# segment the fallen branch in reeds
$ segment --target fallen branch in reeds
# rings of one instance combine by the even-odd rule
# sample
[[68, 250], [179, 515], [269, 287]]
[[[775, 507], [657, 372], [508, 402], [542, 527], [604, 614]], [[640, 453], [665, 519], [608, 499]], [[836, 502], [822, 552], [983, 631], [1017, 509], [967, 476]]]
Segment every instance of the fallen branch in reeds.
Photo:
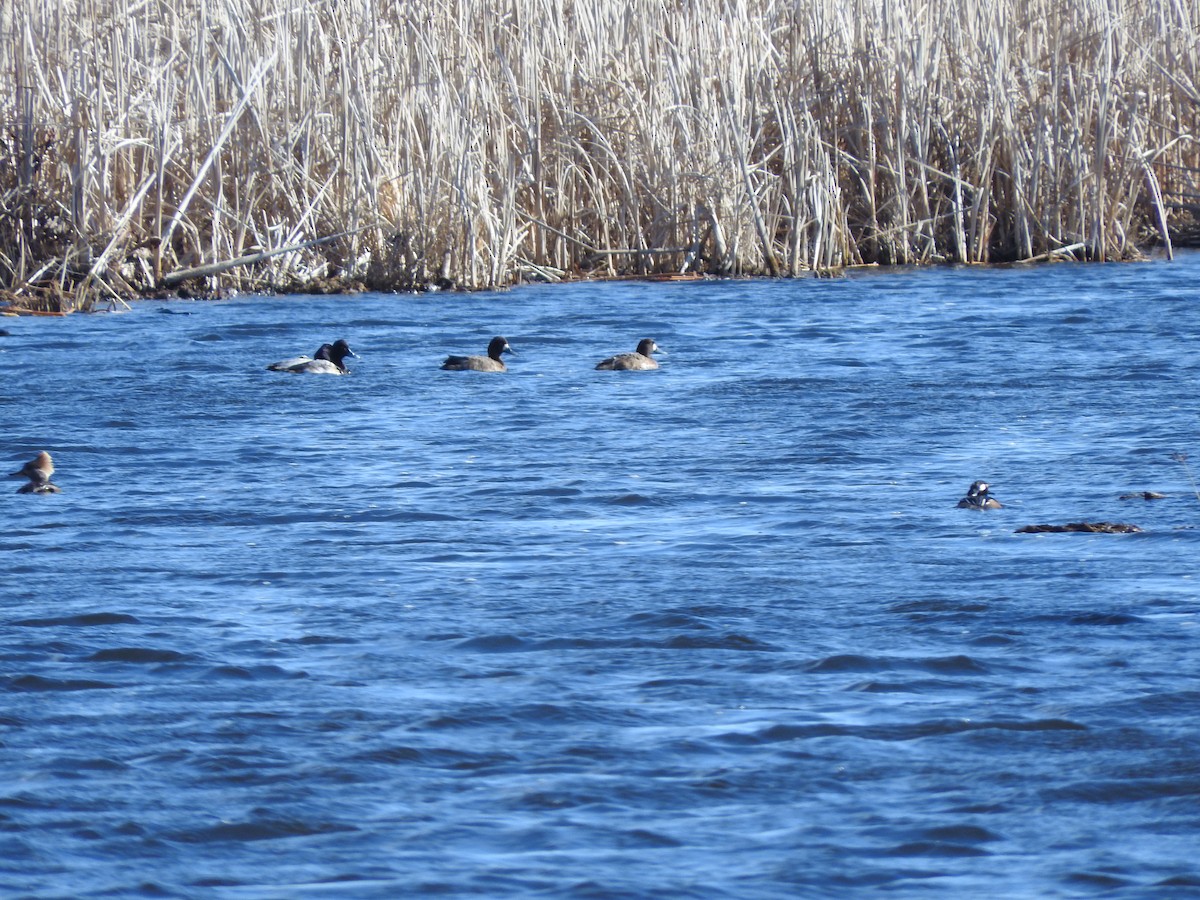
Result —
[[1020, 261], [1026, 263], [1044, 262], [1056, 259], [1076, 258], [1076, 254], [1086, 251], [1087, 245], [1081, 242], [1066, 246], [1052, 249], [1036, 256], [1034, 256]]
[[208, 278], [241, 267], [254, 265], [283, 254], [292, 253], [338, 240], [349, 235], [349, 231], [337, 234], [245, 255], [235, 259], [222, 261], [172, 272], [162, 276], [161, 283], [169, 287], [189, 280]]

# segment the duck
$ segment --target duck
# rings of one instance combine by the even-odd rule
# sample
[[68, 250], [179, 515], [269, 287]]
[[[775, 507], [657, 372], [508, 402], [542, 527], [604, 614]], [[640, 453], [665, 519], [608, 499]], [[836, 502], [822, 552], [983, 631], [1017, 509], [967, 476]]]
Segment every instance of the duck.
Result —
[[444, 370], [464, 371], [468, 370], [488, 372], [506, 372], [507, 368], [500, 355], [506, 352], [517, 355], [503, 336], [497, 336], [492, 338], [488, 345], [487, 356], [463, 356], [449, 355], [441, 367]]
[[23, 477], [29, 479], [28, 483], [18, 489], [16, 493], [25, 494], [44, 494], [61, 493], [61, 489], [49, 481], [55, 470], [52, 459], [49, 453], [42, 450], [34, 459], [28, 462], [18, 471], [10, 473], [9, 477]]
[[348, 356], [357, 356], [343, 338], [331, 344], [322, 344], [312, 357], [300, 356], [279, 361], [266, 366], [267, 370], [290, 372], [300, 374], [323, 374], [346, 375], [349, 371], [344, 364], [344, 359]]
[[652, 354], [656, 352], [665, 353], [656, 343], [653, 339], [646, 338], [640, 341], [635, 352], [618, 354], [603, 360], [595, 366], [596, 370], [650, 370], [659, 368], [659, 363], [652, 358]]
[[314, 360], [329, 360], [329, 355], [332, 349], [332, 345], [327, 343], [321, 345], [312, 356], [301, 355], [278, 361], [267, 366], [266, 369], [272, 371], [289, 371], [292, 367], [303, 365]]
[[957, 508], [984, 509], [1000, 509], [1003, 505], [990, 495], [988, 482], [983, 481], [975, 481], [970, 486], [966, 496], [957, 503]]

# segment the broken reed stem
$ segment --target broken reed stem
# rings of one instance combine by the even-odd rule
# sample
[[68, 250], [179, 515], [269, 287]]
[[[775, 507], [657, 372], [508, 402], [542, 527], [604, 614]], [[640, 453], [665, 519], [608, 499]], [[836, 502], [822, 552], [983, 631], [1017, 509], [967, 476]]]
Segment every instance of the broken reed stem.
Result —
[[1180, 463], [1184, 470], [1192, 486], [1194, 495], [1200, 500], [1200, 487], [1197, 486], [1196, 480], [1188, 463], [1188, 458], [1187, 454], [1180, 452], [1171, 454], [1171, 458]]
[[903, 0], [594, 0], [444, 0], [430, 5], [357, 0], [313, 4], [307, 0], [60, 0], [0, 5], [0, 79], [16, 88], [0, 97], [0, 286], [18, 294], [48, 289], [45, 273], [55, 273], [60, 295], [147, 292], [169, 288], [187, 271], [194, 286], [308, 289], [324, 281], [398, 290], [448, 283], [467, 288], [503, 286], [529, 273], [705, 272], [793, 275], [868, 263], [1060, 259], [1068, 249], [1090, 259], [1134, 258], [1143, 242], [1168, 237], [1199, 171], [1200, 11], [1197, 0], [1083, 4], [1062, 0], [962, 0], [914, 6]]

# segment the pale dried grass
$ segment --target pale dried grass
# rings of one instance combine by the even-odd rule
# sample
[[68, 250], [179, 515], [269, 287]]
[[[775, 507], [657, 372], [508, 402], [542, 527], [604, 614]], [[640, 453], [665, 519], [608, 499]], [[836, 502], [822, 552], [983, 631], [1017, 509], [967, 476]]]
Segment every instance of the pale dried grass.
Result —
[[13, 88], [1, 98], [0, 285], [15, 293], [52, 289], [79, 304], [184, 285], [249, 289], [315, 289], [327, 283], [410, 290], [440, 283], [475, 288], [589, 273], [703, 272], [791, 275], [864, 263], [992, 262], [1061, 256], [1102, 260], [1133, 257], [1154, 228], [1163, 234], [1195, 188], [1199, 0], [631, 0], [622, 4], [593, 0], [94, 0], [18, 1], [0, 8], [0, 75]]

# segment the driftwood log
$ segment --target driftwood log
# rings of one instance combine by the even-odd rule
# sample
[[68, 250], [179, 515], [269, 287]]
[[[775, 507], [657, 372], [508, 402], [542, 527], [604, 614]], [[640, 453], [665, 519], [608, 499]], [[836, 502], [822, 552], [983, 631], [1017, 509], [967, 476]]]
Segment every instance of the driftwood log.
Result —
[[1117, 534], [1142, 532], [1141, 528], [1135, 525], [1122, 523], [1100, 522], [1078, 522], [1062, 525], [1044, 524], [1030, 525], [1017, 529], [1016, 533], [1056, 533], [1071, 532]]

